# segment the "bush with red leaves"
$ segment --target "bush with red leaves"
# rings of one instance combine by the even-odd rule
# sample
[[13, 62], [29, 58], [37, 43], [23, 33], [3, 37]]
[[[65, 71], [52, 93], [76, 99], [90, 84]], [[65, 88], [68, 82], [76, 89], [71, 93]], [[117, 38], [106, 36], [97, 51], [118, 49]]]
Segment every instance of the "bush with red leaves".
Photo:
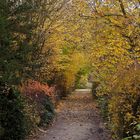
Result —
[[[55, 113], [54, 110], [54, 104], [56, 101], [55, 86], [50, 87], [46, 84], [43, 84], [37, 81], [29, 80], [28, 80], [24, 86], [22, 88], [22, 92], [28, 102], [28, 106], [27, 107], [26, 106], [27, 110], [31, 110], [28, 112], [29, 117], [30, 115], [32, 119], [33, 117], [31, 116], [35, 114], [35, 111], [39, 117], [39, 121], [37, 125], [41, 126], [48, 125], [53, 118]], [[30, 107], [32, 108], [28, 109]]]
[[28, 79], [26, 86], [25, 84], [23, 90], [24, 88], [24, 93], [30, 94], [33, 93], [35, 94], [39, 92], [43, 92], [48, 96], [53, 96], [55, 89], [55, 87], [50, 87], [46, 84], [43, 84], [37, 81], [29, 80]]
[[40, 100], [40, 99], [42, 95], [40, 94], [44, 94], [44, 96], [48, 96], [55, 105], [57, 98], [58, 100], [57, 96], [58, 96], [56, 91], [56, 87], [55, 85], [50, 87], [49, 88], [48, 84], [37, 82], [39, 81], [28, 80], [26, 84], [26, 85], [23, 86], [23, 91], [24, 95], [29, 97], [30, 98], [36, 100], [34, 99], [39, 100]]

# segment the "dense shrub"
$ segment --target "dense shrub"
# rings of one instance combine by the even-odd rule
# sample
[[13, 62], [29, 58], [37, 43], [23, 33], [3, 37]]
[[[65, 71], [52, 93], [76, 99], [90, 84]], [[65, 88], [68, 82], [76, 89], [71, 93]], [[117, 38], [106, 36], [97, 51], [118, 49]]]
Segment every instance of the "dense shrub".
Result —
[[109, 114], [108, 110], [108, 106], [109, 98], [107, 95], [98, 96], [98, 88], [100, 85], [101, 84], [97, 81], [92, 81], [92, 94], [93, 98], [96, 98], [98, 102], [101, 112], [101, 114], [104, 119], [104, 120], [108, 121], [109, 117], [108, 119], [108, 112]]
[[43, 104], [42, 112], [40, 114], [41, 119], [39, 125], [42, 126], [46, 126], [51, 122], [54, 117], [55, 113], [54, 109], [54, 105], [53, 104], [48, 96], [45, 96], [44, 98], [44, 102], [41, 102], [42, 106]]
[[0, 89], [0, 139], [3, 140], [19, 140], [24, 139], [25, 135], [26, 135], [28, 130], [27, 127], [26, 123], [26, 119], [23, 109], [24, 111], [24, 102], [18, 91], [10, 88], [8, 86], [4, 85], [2, 86], [1, 84]]
[[101, 115], [103, 116], [104, 120], [109, 121], [108, 114], [109, 113], [108, 110], [108, 101], [109, 101], [107, 96], [101, 96], [103, 97], [98, 97], [98, 101], [101, 111]]
[[[140, 84], [139, 86], [140, 80], [140, 72], [138, 68], [136, 71], [132, 65], [129, 69], [126, 69], [121, 72], [121, 75], [120, 73], [116, 74], [116, 78], [114, 82], [113, 79], [110, 79], [107, 84], [103, 84], [101, 83], [98, 87], [94, 86], [93, 85], [93, 90], [96, 94], [99, 100], [99, 104], [101, 107], [101, 112], [104, 117], [108, 122], [109, 126], [113, 133], [114, 140], [126, 138], [124, 140], [140, 139], [139, 138], [140, 134], [140, 130], [137, 129], [136, 126], [139, 126], [140, 118], [140, 93], [139, 95], [140, 88]], [[123, 77], [122, 75], [123, 72]]]
[[52, 120], [55, 114], [54, 108], [55, 94], [54, 96], [55, 91], [55, 87], [50, 87], [46, 84], [42, 84], [36, 81], [29, 81], [28, 84], [24, 85], [22, 89], [21, 90], [22, 94], [18, 91], [8, 87], [7, 85], [0, 86], [0, 139], [5, 140], [20, 140], [25, 139], [25, 135], [26, 136], [35, 130], [39, 127], [46, 127]]
[[135, 130], [135, 126], [140, 122], [140, 93], [139, 95], [140, 88], [140, 84], [139, 86], [140, 80], [140, 73], [139, 69], [135, 71], [133, 67], [129, 68], [131, 69], [124, 70], [125, 74], [124, 72], [123, 77], [120, 75], [114, 84], [114, 87], [111, 88], [112, 94], [111, 93], [111, 98], [109, 102], [109, 106], [110, 118], [112, 124], [112, 128], [116, 135], [120, 137], [121, 138], [134, 136], [132, 135], [137, 134]]
[[23, 94], [27, 99], [28, 103], [27, 109], [25, 110], [31, 110], [29, 111], [28, 112], [28, 116], [30, 116], [30, 120], [33, 121], [34, 125], [39, 126], [47, 126], [52, 120], [55, 114], [54, 108], [55, 96], [55, 89], [54, 87], [50, 87], [46, 84], [42, 84], [36, 81], [32, 81], [30, 80], [27, 85], [24, 85]]
[[97, 81], [93, 81], [92, 84], [92, 95], [95, 97], [97, 97], [97, 89], [100, 83]]

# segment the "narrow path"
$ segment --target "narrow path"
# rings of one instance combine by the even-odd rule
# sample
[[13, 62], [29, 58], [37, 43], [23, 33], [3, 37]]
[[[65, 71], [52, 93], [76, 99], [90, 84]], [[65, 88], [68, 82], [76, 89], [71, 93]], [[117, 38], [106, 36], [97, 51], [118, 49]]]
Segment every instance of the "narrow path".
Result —
[[81, 90], [77, 90], [74, 94], [62, 101], [57, 110], [57, 116], [55, 121], [53, 125], [48, 129], [47, 133], [39, 137], [38, 140], [111, 140], [108, 135], [107, 129], [106, 131], [99, 115], [99, 113], [95, 103], [92, 98], [92, 97], [89, 92], [90, 91]]

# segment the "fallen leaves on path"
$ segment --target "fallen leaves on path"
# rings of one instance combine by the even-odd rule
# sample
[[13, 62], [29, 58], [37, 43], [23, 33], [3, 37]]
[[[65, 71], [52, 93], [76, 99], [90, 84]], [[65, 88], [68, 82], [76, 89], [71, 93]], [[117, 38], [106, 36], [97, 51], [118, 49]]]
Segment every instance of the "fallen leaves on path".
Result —
[[102, 121], [101, 117], [100, 117], [98, 108], [96, 104], [93, 100], [92, 96], [87, 92], [75, 92], [75, 93], [68, 97], [59, 104], [56, 110], [57, 114], [56, 120], [55, 121], [53, 125], [48, 130], [47, 134], [43, 135], [38, 139], [41, 140], [111, 140], [110, 136], [108, 135], [108, 131], [105, 129], [104, 124]]

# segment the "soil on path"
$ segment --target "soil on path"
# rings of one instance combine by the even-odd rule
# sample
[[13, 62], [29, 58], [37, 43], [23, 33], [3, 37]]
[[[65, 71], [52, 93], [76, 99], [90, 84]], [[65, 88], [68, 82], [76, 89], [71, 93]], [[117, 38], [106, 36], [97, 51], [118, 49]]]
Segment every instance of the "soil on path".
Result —
[[94, 102], [92, 97], [89, 91], [85, 91], [81, 90], [83, 91], [77, 91], [73, 94], [61, 102], [57, 110], [57, 116], [52, 126], [50, 126], [46, 133], [41, 135], [37, 140], [111, 140], [111, 139], [108, 134], [108, 132], [105, 128], [102, 120], [99, 114], [99, 112], [95, 102]]

